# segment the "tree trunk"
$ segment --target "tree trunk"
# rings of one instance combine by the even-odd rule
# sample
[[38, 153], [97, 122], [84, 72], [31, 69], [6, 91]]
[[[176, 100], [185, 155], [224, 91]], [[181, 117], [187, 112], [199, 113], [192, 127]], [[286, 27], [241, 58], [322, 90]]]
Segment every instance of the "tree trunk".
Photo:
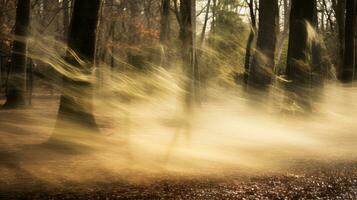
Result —
[[133, 0], [129, 0], [128, 3], [128, 5], [130, 13], [131, 20], [130, 21], [128, 29], [129, 33], [130, 33], [129, 42], [131, 45], [135, 45], [139, 43], [140, 43], [140, 39], [137, 28], [137, 23], [139, 22], [140, 14], [140, 9], [139, 4], [137, 1]]
[[345, 29], [345, 45], [344, 60], [343, 65], [339, 71], [339, 77], [340, 81], [347, 83], [352, 82], [354, 74], [355, 54], [355, 37], [356, 15], [356, 0], [347, 0], [346, 4], [346, 8]]
[[254, 1], [252, 0], [249, 1], [248, 5], [250, 13], [251, 27], [250, 32], [247, 43], [246, 47], [245, 60], [245, 70], [243, 80], [244, 84], [247, 84], [248, 82], [249, 70], [251, 57], [253, 42], [254, 44], [254, 39], [256, 31], [256, 18], [254, 10]]
[[[82, 73], [82, 77], [88, 77], [88, 80], [75, 80], [70, 77], [63, 77], [63, 89], [60, 104], [57, 123], [57, 127], [61, 128], [63, 126], [62, 122], [68, 123], [72, 123], [77, 126], [96, 130], [97, 126], [92, 111], [92, 94], [93, 90], [92, 85], [92, 71], [94, 59], [96, 35], [99, 11], [101, 3], [101, 0], [75, 0], [68, 37], [68, 48], [65, 60]], [[73, 55], [74, 52], [77, 55]], [[76, 56], [80, 58], [79, 60]]]
[[210, 8], [211, 0], [208, 0], [207, 5], [205, 16], [204, 23], [202, 29], [200, 41], [200, 45], [202, 46], [204, 41], [207, 27], [208, 20], [209, 16]]
[[212, 9], [212, 16], [211, 29], [211, 33], [214, 34], [215, 34], [216, 23], [217, 11], [217, 0], [211, 0], [213, 1], [212, 4], [213, 2]]
[[17, 5], [16, 14], [15, 33], [15, 39], [13, 43], [13, 46], [11, 58], [11, 73], [9, 78], [7, 94], [6, 95], [6, 101], [3, 107], [8, 109], [24, 106], [26, 105], [25, 99], [26, 91], [26, 66], [27, 60], [26, 56], [27, 52], [27, 38], [28, 30], [30, 19], [30, 0], [18, 0]]
[[289, 29], [289, 19], [291, 4], [291, 0], [283, 0], [284, 16], [284, 28], [282, 29], [287, 30]]
[[115, 36], [116, 34], [115, 30], [116, 26], [116, 21], [113, 21], [110, 29], [111, 40], [111, 44], [110, 46], [111, 48], [110, 65], [112, 72], [114, 72], [115, 64], [115, 44], [116, 40]]
[[260, 0], [259, 5], [259, 25], [256, 49], [249, 72], [248, 84], [253, 87], [263, 89], [267, 87], [271, 82], [272, 77], [274, 73], [273, 72], [274, 66], [277, 31], [278, 21], [277, 22], [278, 6], [278, 0], [268, 1], [264, 0]]
[[321, 12], [321, 23], [319, 24], [321, 24], [320, 28], [323, 33], [325, 30], [325, 10], [323, 5], [321, 8], [320, 14]]
[[[354, 79], [357, 79], [357, 75], [356, 77], [357, 71], [357, 44], [356, 39], [357, 41], [357, 35], [356, 24], [357, 22], [355, 22], [355, 31], [354, 29], [355, 33], [355, 37], [354, 40], [355, 46], [354, 53], [355, 51], [354, 64], [355, 62], [354, 68], [354, 72], [355, 74]], [[357, 12], [357, 2], [356, 5], [356, 9], [355, 7], [356, 11], [354, 12]]]
[[286, 75], [290, 82], [286, 83], [287, 89], [290, 93], [288, 96], [292, 98], [293, 104], [298, 106], [300, 111], [311, 111], [310, 99], [311, 79], [312, 66], [309, 59], [311, 56], [311, 41], [309, 41], [309, 34], [313, 34], [309, 31], [308, 26], [314, 25], [314, 13], [316, 6], [316, 2], [311, 0], [292, 0], [292, 5], [290, 17], [289, 45], [288, 50], [287, 64]]
[[343, 66], [344, 51], [345, 47], [344, 48], [345, 38], [344, 40], [345, 34], [345, 14], [346, 4], [346, 0], [337, 0], [337, 4], [335, 8], [336, 18], [336, 20], [338, 28], [339, 48], [339, 54], [338, 67], [337, 71], [341, 71], [341, 70]]
[[191, 110], [194, 102], [199, 102], [199, 77], [198, 66], [196, 62], [195, 35], [195, 0], [181, 0], [180, 5], [181, 18], [180, 37], [182, 43], [182, 47], [181, 52], [182, 50], [183, 67], [186, 74], [187, 79], [185, 86], [187, 93], [185, 100], [186, 109]]
[[162, 11], [161, 16], [161, 26], [160, 37], [160, 41], [163, 43], [167, 43], [165, 42], [169, 39], [170, 25], [169, 15], [170, 11], [170, 0], [162, 0], [161, 6]]
[[69, 9], [70, 7], [69, 0], [63, 0], [62, 4], [63, 18], [63, 32], [64, 42], [67, 38], [68, 33], [69, 19]]

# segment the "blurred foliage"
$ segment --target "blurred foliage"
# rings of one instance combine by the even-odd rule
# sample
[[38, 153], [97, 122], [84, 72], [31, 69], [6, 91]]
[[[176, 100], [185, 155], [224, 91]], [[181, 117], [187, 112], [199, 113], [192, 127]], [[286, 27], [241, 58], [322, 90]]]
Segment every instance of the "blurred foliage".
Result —
[[244, 22], [239, 14], [233, 11], [219, 10], [216, 17], [215, 23], [213, 24], [207, 40], [206, 44], [202, 50], [204, 52], [201, 61], [202, 79], [216, 78], [220, 84], [231, 84], [234, 82], [233, 78], [235, 73], [244, 73], [244, 68], [245, 48], [249, 32], [249, 24]]

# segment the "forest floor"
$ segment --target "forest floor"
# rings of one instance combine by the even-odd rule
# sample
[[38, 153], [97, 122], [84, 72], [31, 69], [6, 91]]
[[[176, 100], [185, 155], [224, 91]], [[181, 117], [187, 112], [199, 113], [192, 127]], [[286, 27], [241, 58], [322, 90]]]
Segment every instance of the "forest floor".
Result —
[[357, 198], [357, 162], [341, 163], [313, 163], [306, 161], [302, 163], [301, 169], [288, 170], [291, 172], [284, 174], [264, 174], [252, 176], [239, 175], [239, 173], [228, 176], [222, 176], [218, 178], [208, 177], [191, 177], [179, 176], [175, 177], [169, 176], [151, 177], [151, 181], [132, 182], [128, 182], [121, 180], [115, 180], [115, 178], [108, 182], [85, 184], [81, 184], [70, 182], [63, 182], [64, 187], [51, 187], [48, 183], [26, 177], [20, 177], [27, 180], [27, 185], [17, 185], [5, 187], [2, 186], [0, 190], [0, 198], [5, 199], [115, 199], [223, 199], [341, 199], [345, 200], [349, 199], [353, 200]]
[[[344, 140], [333, 143], [323, 143], [330, 145], [335, 145], [341, 152], [336, 153], [337, 158], [331, 159], [327, 156], [317, 159], [310, 156], [311, 152], [303, 152], [301, 157], [291, 153], [284, 146], [267, 149], [256, 149], [251, 140], [245, 139], [249, 147], [226, 150], [221, 152], [228, 155], [232, 150], [243, 158], [225, 168], [215, 164], [218, 157], [206, 157], [195, 164], [190, 156], [188, 160], [182, 160], [178, 157], [177, 162], [184, 162], [189, 166], [193, 166], [193, 171], [186, 170], [187, 166], [173, 170], [167, 170], [162, 164], [158, 164], [155, 156], [147, 156], [149, 161], [145, 161], [145, 153], [140, 160], [144, 160], [140, 165], [133, 161], [128, 163], [118, 159], [128, 150], [116, 151], [110, 148], [104, 153], [82, 152], [77, 153], [69, 152], [62, 152], [44, 145], [50, 136], [55, 123], [58, 101], [58, 96], [38, 94], [34, 94], [34, 103], [30, 108], [13, 111], [0, 110], [0, 199], [152, 199], [298, 199], [357, 199], [357, 160], [354, 147], [356, 140], [355, 135], [343, 135]], [[323, 149], [319, 148], [322, 154], [325, 150], [326, 155], [335, 149], [327, 147]], [[301, 143], [301, 148], [310, 147], [311, 144], [305, 141]], [[274, 154], [279, 151], [286, 153], [277, 159]], [[260, 166], [252, 169], [255, 165], [249, 165], [252, 156], [257, 158], [251, 162]], [[217, 148], [222, 148], [229, 145], [229, 140], [224, 140], [224, 145]], [[212, 137], [214, 142], [222, 142], [216, 137]], [[204, 172], [206, 168], [215, 168], [215, 170]], [[122, 143], [115, 143], [115, 146], [126, 146]], [[140, 156], [145, 150], [131, 156]], [[190, 151], [202, 157], [206, 155]], [[295, 138], [299, 149], [299, 138]], [[279, 162], [279, 166], [270, 165]], [[283, 142], [277, 140], [276, 145]], [[314, 136], [320, 141], [320, 136]], [[347, 153], [347, 160], [346, 156], [338, 157]], [[146, 135], [139, 135], [145, 139]], [[246, 152], [247, 159], [243, 159]], [[313, 150], [312, 146], [309, 151]]]

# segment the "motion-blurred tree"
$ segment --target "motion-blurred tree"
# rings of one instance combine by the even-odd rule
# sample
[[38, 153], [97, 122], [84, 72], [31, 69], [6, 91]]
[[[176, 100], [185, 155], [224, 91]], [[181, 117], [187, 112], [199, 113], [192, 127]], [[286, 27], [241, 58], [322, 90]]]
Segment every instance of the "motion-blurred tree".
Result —
[[67, 122], [69, 121], [86, 128], [97, 129], [97, 125], [94, 118], [92, 104], [92, 92], [93, 92], [91, 76], [92, 75], [95, 49], [96, 34], [99, 12], [101, 4], [101, 0], [93, 0], [89, 1], [85, 0], [75, 0], [69, 31], [68, 40], [68, 48], [65, 60], [82, 73], [83, 80], [76, 80], [71, 77], [63, 77], [63, 87], [58, 116], [58, 126], [61, 127], [63, 122]]
[[277, 0], [268, 1], [264, 0], [259, 0], [259, 24], [257, 42], [255, 53], [250, 67], [248, 81], [249, 85], [253, 87], [263, 89], [267, 87], [271, 82], [272, 77], [274, 74], [275, 59], [275, 55], [277, 36], [278, 24], [278, 15], [279, 9]]
[[343, 64], [339, 71], [339, 79], [343, 82], [352, 82], [354, 76], [355, 58], [355, 43], [356, 11], [356, 0], [347, 0], [346, 5], [345, 29], [345, 38], [344, 36], [345, 42], [345, 48], [343, 60]]
[[199, 71], [197, 63], [196, 49], [195, 45], [196, 29], [196, 16], [195, 12], [196, 8], [195, 0], [180, 0], [180, 34], [179, 36], [181, 40], [182, 44], [182, 48], [181, 50], [183, 62], [183, 67], [188, 80], [185, 86], [185, 88], [188, 93], [185, 99], [185, 103], [189, 111], [193, 105], [194, 100], [195, 101], [199, 102], [200, 95], [199, 92], [199, 84], [200, 78]]
[[30, 20], [30, 0], [17, 0], [16, 19], [14, 35], [14, 38], [12, 50], [10, 70], [11, 70], [8, 85], [6, 96], [6, 101], [2, 108], [15, 108], [27, 105], [26, 104], [25, 100], [26, 86], [26, 70], [27, 60], [26, 56], [27, 52], [27, 41], [28, 31]]
[[166, 43], [169, 39], [170, 29], [170, 0], [161, 0], [161, 26], [160, 35], [160, 39], [162, 43]]
[[258, 5], [255, 5], [254, 0], [246, 0], [247, 5], [248, 4], [250, 20], [251, 25], [250, 30], [250, 31], [246, 47], [245, 60], [245, 64], [244, 79], [244, 83], [247, 84], [248, 82], [248, 78], [250, 65], [252, 49], [256, 32], [257, 32], [257, 23], [255, 9], [254, 7]]
[[290, 82], [286, 83], [287, 87], [293, 102], [302, 110], [308, 111], [311, 110], [310, 100], [310, 94], [312, 65], [311, 61], [312, 53], [311, 49], [312, 39], [315, 32], [313, 27], [314, 21], [314, 14], [316, 7], [316, 1], [308, 0], [292, 0], [292, 4], [290, 18], [289, 49], [288, 47], [287, 67], [286, 72], [287, 77]]

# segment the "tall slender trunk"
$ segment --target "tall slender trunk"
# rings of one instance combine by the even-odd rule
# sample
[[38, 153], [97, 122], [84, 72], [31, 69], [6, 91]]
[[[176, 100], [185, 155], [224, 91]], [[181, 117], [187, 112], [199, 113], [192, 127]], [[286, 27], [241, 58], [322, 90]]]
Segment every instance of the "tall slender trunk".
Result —
[[6, 101], [3, 107], [6, 108], [15, 108], [27, 105], [25, 101], [26, 89], [26, 70], [27, 60], [26, 56], [27, 52], [27, 41], [28, 29], [30, 21], [30, 0], [18, 0], [17, 5], [16, 14], [15, 33], [15, 39], [13, 44], [10, 69], [11, 71], [8, 84], [8, 88], [6, 96]]
[[212, 18], [211, 27], [211, 31], [214, 35], [215, 31], [216, 24], [217, 8], [217, 0], [211, 0], [213, 1], [212, 12]]
[[312, 44], [312, 85], [317, 86], [322, 86], [323, 84], [324, 79], [327, 72], [327, 67], [323, 64], [322, 53], [322, 49], [320, 41], [318, 34], [319, 34], [318, 27], [319, 22], [318, 18], [317, 1], [318, 0], [313, 0], [315, 3], [314, 11], [313, 16], [312, 26], [317, 35], [315, 39], [313, 39]]
[[[94, 117], [92, 107], [92, 97], [93, 89], [91, 79], [94, 60], [96, 35], [96, 31], [97, 27], [99, 10], [100, 10], [101, 0], [75, 0], [74, 5], [73, 12], [70, 25], [68, 37], [68, 48], [65, 60], [82, 73], [82, 76], [88, 77], [88, 80], [75, 80], [68, 77], [63, 77], [63, 85], [62, 94], [60, 100], [60, 104], [57, 123], [57, 128], [63, 126], [62, 122], [71, 123], [84, 128], [97, 129], [97, 126]], [[76, 55], [72, 55], [74, 51]], [[80, 59], [76, 57], [77, 55]]]
[[162, 0], [161, 7], [162, 7], [161, 14], [161, 27], [160, 36], [160, 40], [162, 43], [166, 43], [169, 38], [170, 26], [170, 19], [169, 21], [170, 14], [169, 16], [170, 10], [170, 0]]
[[[354, 68], [354, 72], [355, 74], [354, 79], [357, 79], [357, 75], [356, 77], [357, 71], [357, 41], [356, 43], [357, 37], [357, 33], [356, 26], [357, 26], [356, 24], [357, 22], [355, 22], [355, 36], [354, 40], [355, 46], [354, 53], [355, 51], [354, 64], [355, 62]], [[357, 2], [356, 5], [356, 9], [355, 7], [356, 11], [354, 12], [357, 12]]]
[[354, 74], [355, 56], [355, 38], [356, 16], [356, 0], [347, 0], [346, 4], [346, 8], [345, 29], [345, 48], [343, 64], [340, 70], [339, 71], [339, 79], [343, 82], [352, 82]]
[[166, 52], [168, 49], [169, 42], [170, 36], [170, 0], [161, 0], [161, 21], [160, 36], [160, 40], [162, 47], [162, 52], [160, 60], [160, 65], [166, 67], [167, 67], [168, 63], [167, 53]]
[[337, 71], [339, 71], [341, 70], [343, 66], [343, 62], [345, 45], [345, 38], [344, 40], [345, 34], [345, 14], [346, 4], [346, 0], [337, 0], [337, 5], [335, 5], [336, 20], [338, 28], [339, 47], [339, 54], [338, 67]]
[[207, 5], [205, 17], [204, 22], [202, 29], [200, 41], [200, 45], [202, 45], [204, 41], [207, 27], [208, 20], [209, 16], [210, 8], [211, 0], [208, 0]]
[[262, 89], [266, 88], [270, 84], [273, 75], [273, 71], [275, 64], [275, 53], [277, 32], [278, 20], [277, 22], [278, 6], [278, 0], [265, 1], [267, 0], [259, 0], [259, 25], [257, 41], [256, 49], [249, 71], [248, 85]]
[[63, 32], [64, 40], [66, 40], [67, 39], [69, 23], [69, 9], [70, 7], [69, 0], [63, 0], [62, 4], [63, 18]]
[[320, 28], [323, 33], [325, 30], [325, 9], [323, 5], [321, 8], [320, 14], [321, 12], [321, 20], [320, 25], [321, 23]]
[[251, 0], [248, 3], [248, 5], [250, 13], [250, 18], [251, 22], [250, 33], [247, 41], [245, 57], [245, 70], [243, 80], [246, 85], [248, 82], [249, 70], [251, 57], [253, 42], [254, 44], [254, 39], [256, 31], [256, 16], [254, 10], [254, 2], [255, 1]]
[[110, 60], [111, 58], [110, 62], [111, 70], [114, 70], [116, 62], [115, 64], [115, 40], [116, 30], [115, 32], [116, 23], [117, 22], [113, 21], [110, 29], [111, 41], [111, 53]]

